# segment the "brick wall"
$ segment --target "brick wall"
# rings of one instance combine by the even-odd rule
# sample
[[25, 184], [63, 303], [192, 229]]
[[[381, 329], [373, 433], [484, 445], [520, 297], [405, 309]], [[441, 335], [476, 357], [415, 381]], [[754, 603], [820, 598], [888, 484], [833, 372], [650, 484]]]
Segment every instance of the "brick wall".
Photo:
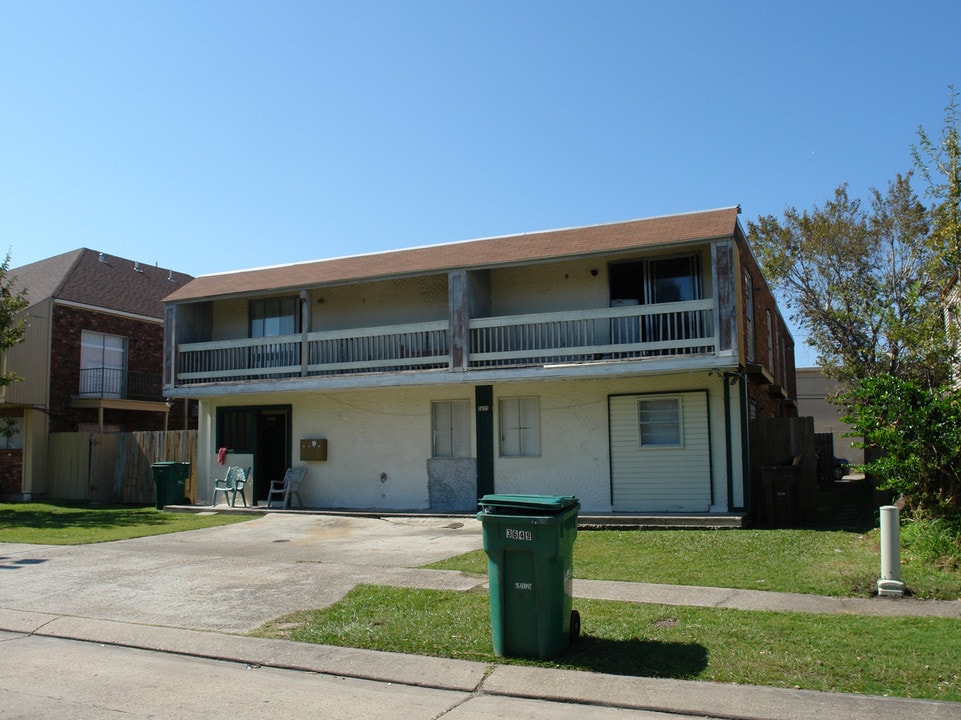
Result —
[[[782, 316], [773, 295], [743, 238], [738, 238], [742, 272], [750, 276], [754, 309], [753, 360], [765, 370], [765, 376], [756, 376], [749, 380], [749, 396], [754, 406], [758, 418], [788, 417], [796, 414], [796, 404], [788, 402], [797, 398], [794, 352], [794, 341]], [[748, 345], [751, 340], [745, 326], [742, 340], [746, 353], [745, 358], [750, 356]], [[766, 380], [773, 379], [773, 385]]]
[[0, 496], [9, 495], [16, 495], [20, 493], [22, 489], [23, 450], [18, 449], [12, 450], [0, 450]]
[[[57, 305], [54, 310], [52, 329], [50, 396], [50, 432], [75, 432], [79, 426], [99, 423], [97, 409], [71, 407], [71, 399], [79, 392], [81, 341], [82, 331], [87, 330], [127, 337], [127, 371], [162, 374], [163, 325], [99, 312]], [[122, 431], [164, 430], [164, 415], [159, 412], [134, 412], [107, 409], [104, 413], [104, 424]], [[183, 400], [178, 400], [171, 407], [169, 429], [183, 429]], [[196, 428], [196, 413], [191, 413], [192, 424]]]

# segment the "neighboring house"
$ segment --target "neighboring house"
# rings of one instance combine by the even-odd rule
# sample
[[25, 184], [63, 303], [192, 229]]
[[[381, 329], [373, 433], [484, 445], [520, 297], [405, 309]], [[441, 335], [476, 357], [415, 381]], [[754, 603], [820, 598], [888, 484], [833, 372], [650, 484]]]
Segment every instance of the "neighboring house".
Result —
[[183, 400], [172, 406], [166, 402], [162, 386], [163, 298], [193, 278], [184, 274], [85, 249], [80, 249], [10, 270], [8, 274], [13, 289], [26, 289], [29, 303], [25, 341], [4, 353], [4, 370], [17, 372], [24, 380], [0, 389], [0, 414], [14, 423], [14, 435], [0, 438], [0, 496], [28, 499], [45, 495], [47, 489], [46, 464], [48, 433], [83, 431], [90, 432], [183, 429], [188, 422]]
[[166, 298], [165, 394], [199, 400], [199, 463], [207, 457], [209, 487], [220, 447], [253, 466], [253, 499], [263, 500], [269, 484], [293, 464], [309, 467], [301, 492], [306, 506], [347, 509], [473, 511], [478, 497], [491, 492], [577, 495], [585, 512], [740, 514], [749, 506], [747, 419], [794, 415], [793, 341], [745, 241], [736, 207], [705, 212], [424, 247], [199, 277]]
[[861, 441], [859, 437], [845, 436], [852, 431], [852, 427], [842, 421], [843, 407], [828, 401], [827, 398], [837, 393], [839, 388], [837, 382], [826, 377], [818, 367], [797, 369], [797, 399], [799, 416], [814, 418], [814, 429], [816, 433], [829, 433], [833, 434], [834, 455], [847, 460], [856, 466], [864, 463], [864, 449], [852, 447], [852, 443]]

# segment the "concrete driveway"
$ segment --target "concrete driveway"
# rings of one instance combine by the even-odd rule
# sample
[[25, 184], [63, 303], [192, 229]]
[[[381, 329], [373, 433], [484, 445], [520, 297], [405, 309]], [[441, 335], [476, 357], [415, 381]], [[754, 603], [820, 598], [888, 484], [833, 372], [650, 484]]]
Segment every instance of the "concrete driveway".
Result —
[[335, 602], [358, 583], [387, 583], [400, 586], [466, 590], [479, 584], [478, 578], [447, 571], [415, 570], [417, 566], [482, 547], [481, 525], [476, 519], [418, 518], [375, 519], [319, 515], [273, 514], [235, 525], [116, 542], [79, 546], [51, 546], [0, 544], [0, 608], [232, 633], [245, 633], [276, 617], [294, 611], [317, 608]]

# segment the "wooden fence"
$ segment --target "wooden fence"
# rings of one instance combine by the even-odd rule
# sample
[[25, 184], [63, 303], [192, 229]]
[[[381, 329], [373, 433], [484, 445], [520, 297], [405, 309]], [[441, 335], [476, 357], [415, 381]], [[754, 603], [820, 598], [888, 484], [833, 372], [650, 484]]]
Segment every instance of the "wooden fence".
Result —
[[154, 462], [190, 462], [190, 474], [185, 485], [185, 498], [196, 503], [197, 471], [197, 430], [190, 431], [140, 432], [113, 434], [85, 433], [52, 433], [48, 445], [48, 497], [55, 499], [80, 500], [102, 503], [149, 504], [154, 503], [154, 487], [151, 467]]
[[813, 418], [809, 417], [784, 418], [752, 420], [750, 424], [752, 505], [755, 522], [765, 525], [794, 525], [803, 524], [815, 518], [817, 509], [817, 482], [816, 451]]

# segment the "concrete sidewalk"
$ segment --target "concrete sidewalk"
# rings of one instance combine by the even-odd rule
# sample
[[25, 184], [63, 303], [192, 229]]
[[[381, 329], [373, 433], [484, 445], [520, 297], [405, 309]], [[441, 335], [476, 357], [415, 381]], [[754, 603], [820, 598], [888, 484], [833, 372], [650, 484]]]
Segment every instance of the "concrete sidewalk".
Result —
[[937, 601], [900, 597], [844, 598], [791, 593], [706, 587], [583, 580], [574, 580], [574, 597], [653, 604], [752, 610], [830, 614], [851, 614], [890, 617], [935, 617], [961, 619], [961, 601]]
[[[55, 715], [64, 718], [119, 717], [122, 712], [150, 718], [145, 708], [163, 708], [165, 700], [178, 703], [177, 717], [261, 717], [268, 702], [271, 718], [302, 717], [304, 706], [277, 704], [276, 693], [295, 693], [325, 706], [330, 717], [403, 717], [407, 718], [542, 717], [654, 718], [670, 712], [674, 717], [851, 720], [889, 714], [936, 720], [961, 717], [961, 704], [700, 682], [643, 678], [422, 657], [245, 637], [246, 633], [280, 614], [332, 604], [359, 581], [410, 587], [467, 590], [486, 584], [486, 577], [411, 567], [482, 546], [478, 522], [443, 519], [378, 519], [276, 515], [233, 526], [89, 546], [0, 545], [0, 692], [5, 714], [19, 701], [25, 718]], [[818, 613], [853, 613], [961, 618], [961, 603], [882, 598], [857, 600], [742, 590], [577, 580], [574, 596], [642, 603]], [[155, 680], [127, 690], [143, 695], [141, 704], [111, 694], [110, 712], [99, 714], [101, 687], [90, 684], [91, 667], [118, 683], [156, 675]], [[68, 679], [76, 698], [62, 698], [55, 682]], [[235, 705], [230, 683], [241, 683], [247, 703]], [[197, 675], [204, 687], [189, 691], [196, 704], [180, 702]], [[265, 669], [263, 686], [244, 669]], [[213, 687], [221, 688], [227, 698], [207, 697]], [[73, 702], [76, 713], [64, 712], [60, 700]], [[357, 683], [323, 685], [345, 677]], [[52, 678], [36, 668], [51, 668]]]
[[[104, 648], [116, 647], [200, 659], [205, 682], [214, 683], [225, 662], [249, 669], [267, 668], [292, 673], [284, 679], [302, 698], [289, 716], [272, 706], [272, 718], [298, 717], [304, 710], [319, 675], [332, 678], [350, 678], [369, 682], [363, 698], [391, 691], [402, 717], [522, 717], [533, 718], [584, 717], [658, 717], [737, 718], [747, 720], [856, 720], [889, 716], [936, 720], [956, 720], [961, 714], [961, 704], [715, 683], [609, 675], [576, 671], [481, 663], [246, 637], [208, 632], [0, 609], [0, 645], [0, 694], [23, 695], [38, 679], [36, 675], [23, 676], [23, 666], [56, 668], [53, 682], [70, 687], [68, 658], [80, 658], [85, 673], [137, 678], [139, 662], [153, 668], [157, 660], [151, 655], [125, 653], [114, 656]], [[134, 704], [143, 707], [192, 698], [198, 714], [182, 706], [177, 717], [225, 717], [225, 701], [203, 697], [151, 669], [152, 688], [127, 688], [131, 695], [146, 694]], [[70, 718], [113, 717], [113, 711], [133, 712], [111, 704], [109, 715], [99, 701], [70, 698], [70, 704], [93, 714], [75, 713]], [[263, 710], [261, 693], [251, 682], [230, 692], [246, 698], [244, 707], [256, 710], [250, 717], [260, 717]], [[356, 705], [366, 700], [351, 696], [352, 708], [338, 706], [332, 717], [370, 717], [370, 706], [358, 715]], [[419, 715], [410, 704], [428, 703], [427, 714]], [[228, 715], [235, 720], [249, 717], [239, 707]], [[25, 679], [13, 687], [19, 673]], [[268, 683], [261, 692], [270, 694]]]

